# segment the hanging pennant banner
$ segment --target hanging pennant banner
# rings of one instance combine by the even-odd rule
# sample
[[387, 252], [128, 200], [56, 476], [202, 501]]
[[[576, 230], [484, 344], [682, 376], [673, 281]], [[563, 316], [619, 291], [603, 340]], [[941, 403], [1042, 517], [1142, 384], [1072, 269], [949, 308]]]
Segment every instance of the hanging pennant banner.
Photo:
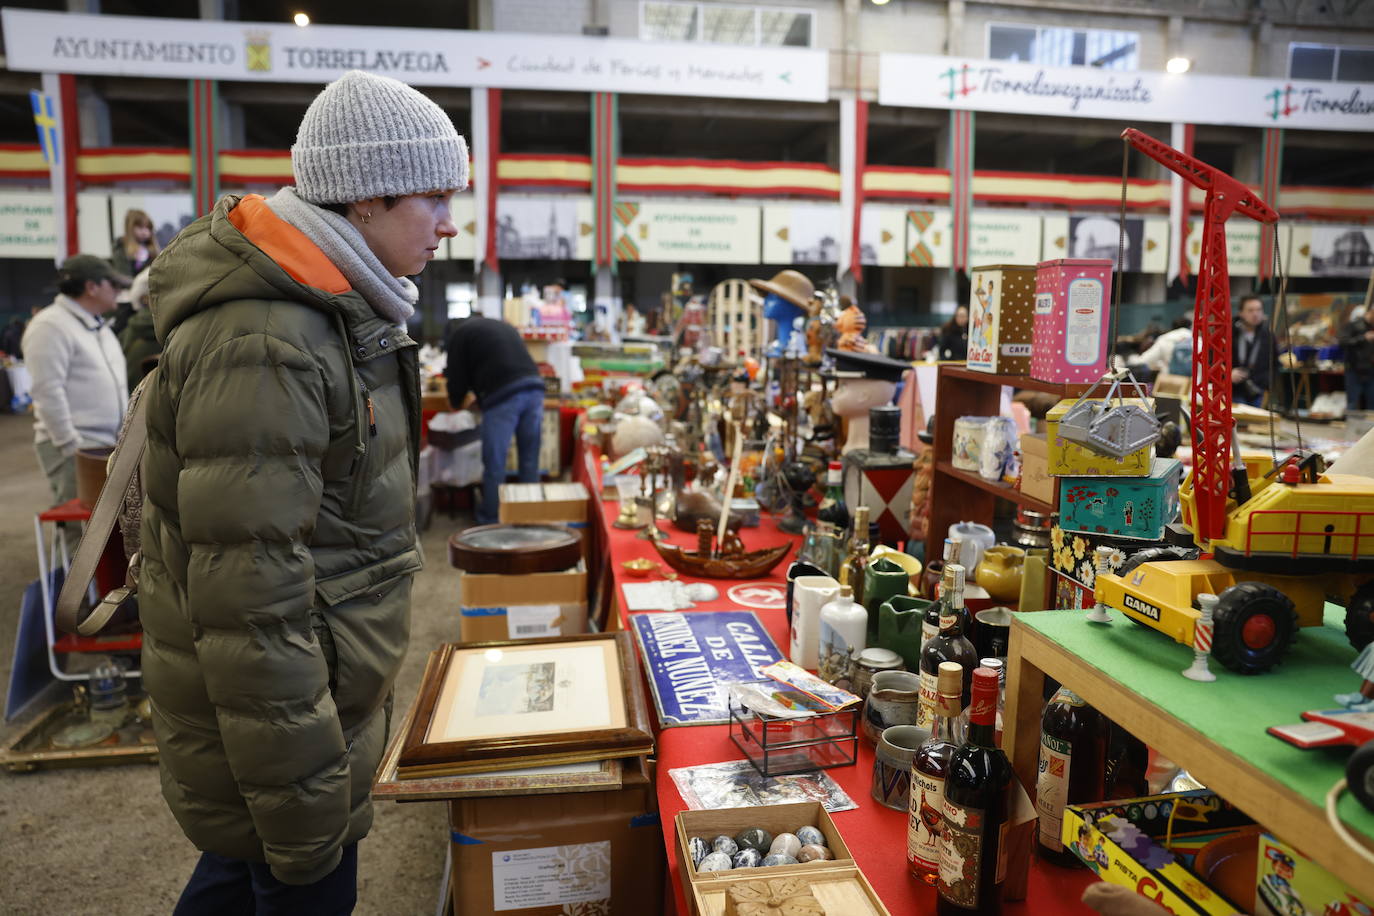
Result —
[[221, 80], [326, 83], [355, 68], [393, 77], [414, 85], [507, 88], [823, 102], [828, 98], [829, 52], [806, 48], [735, 47], [705, 43], [673, 43], [563, 35], [508, 34], [485, 31], [282, 24], [54, 13], [6, 8], [2, 15], [7, 70], [19, 71]]
[[758, 264], [762, 262], [760, 245], [761, 207], [746, 205], [619, 201], [616, 205], [616, 257], [619, 261]]
[[1374, 131], [1374, 85], [1349, 83], [1117, 70], [1091, 67], [1050, 67], [1011, 61], [910, 54], [881, 53], [879, 63], [879, 102], [883, 105], [1100, 119], [1136, 123], [1220, 124], [1295, 129]]
[[936, 210], [906, 210], [905, 266], [932, 267], [950, 267], [952, 251], [952, 214], [948, 209]]

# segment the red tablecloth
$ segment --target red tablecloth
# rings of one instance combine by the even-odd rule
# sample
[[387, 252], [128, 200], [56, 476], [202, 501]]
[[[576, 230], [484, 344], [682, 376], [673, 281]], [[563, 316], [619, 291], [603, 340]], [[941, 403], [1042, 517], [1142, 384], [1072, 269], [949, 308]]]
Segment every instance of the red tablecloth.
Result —
[[[893, 915], [935, 912], [935, 891], [912, 879], [906, 872], [906, 815], [880, 805], [869, 796], [873, 758], [873, 746], [860, 737], [857, 764], [827, 771], [860, 807], [832, 816], [859, 866]], [[690, 915], [679, 878], [674, 817], [686, 807], [667, 771], [678, 767], [742, 759], [728, 736], [728, 725], [672, 727], [657, 733], [657, 791], [673, 899], [680, 916]], [[1063, 869], [1037, 862], [1032, 865], [1027, 903], [1007, 905], [1007, 914], [1091, 914], [1079, 901], [1083, 889], [1096, 878], [1085, 869]], [[609, 501], [601, 506], [602, 535], [613, 567], [621, 626], [629, 627], [621, 585], [638, 580], [628, 576], [620, 563], [636, 557], [659, 559], [650, 542], [637, 538], [638, 532], [613, 528], [611, 524], [619, 512], [617, 504]], [[789, 540], [799, 544], [799, 539], [779, 531], [771, 518], [765, 515], [761, 527], [742, 529], [742, 537], [748, 549], [759, 549]], [[789, 638], [784, 609], [753, 609], [785, 654]], [[735, 581], [683, 578], [684, 582], [705, 581], [720, 590], [719, 599], [698, 604], [696, 610], [739, 609], [726, 593]], [[750, 583], [785, 587], [785, 573], [796, 551], [777, 566], [772, 575]], [[694, 546], [695, 537], [678, 531], [664, 522], [661, 526], [679, 546]]]

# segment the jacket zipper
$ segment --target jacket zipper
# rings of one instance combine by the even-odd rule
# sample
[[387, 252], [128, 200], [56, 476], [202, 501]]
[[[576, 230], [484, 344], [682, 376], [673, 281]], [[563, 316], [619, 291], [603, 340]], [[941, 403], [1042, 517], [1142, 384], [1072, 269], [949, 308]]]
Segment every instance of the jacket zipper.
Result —
[[[356, 417], [358, 432], [352, 476], [352, 491], [349, 505], [350, 515], [357, 515], [366, 492], [367, 481], [363, 473], [368, 452], [368, 439], [377, 436], [377, 428], [374, 405], [370, 392], [360, 373], [355, 368], [355, 374], [358, 384], [361, 403]], [[366, 432], [364, 432], [364, 418], [366, 418]]]

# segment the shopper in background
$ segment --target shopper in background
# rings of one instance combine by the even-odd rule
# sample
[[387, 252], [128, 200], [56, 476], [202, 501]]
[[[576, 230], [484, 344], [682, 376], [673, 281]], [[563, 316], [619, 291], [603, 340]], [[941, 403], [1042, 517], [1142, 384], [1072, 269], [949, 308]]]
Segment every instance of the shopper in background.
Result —
[[544, 382], [517, 329], [503, 321], [484, 317], [470, 317], [458, 323], [446, 342], [447, 360], [446, 374], [450, 404], [461, 410], [475, 402], [482, 410], [481, 428], [483, 474], [482, 497], [475, 515], [479, 524], [496, 524], [499, 517], [499, 487], [505, 479], [507, 455], [513, 437], [516, 441], [520, 482], [538, 482], [544, 395]]
[[1192, 314], [1185, 314], [1175, 319], [1170, 330], [1157, 336], [1148, 348], [1136, 356], [1127, 357], [1126, 361], [1129, 366], [1136, 367], [1143, 366], [1150, 370], [1149, 377], [1141, 376], [1141, 381], [1149, 381], [1164, 372], [1176, 375], [1191, 376]]
[[202, 853], [175, 913], [337, 914], [351, 912], [356, 900], [357, 843], [371, 827], [370, 787], [387, 739], [393, 681], [408, 648], [411, 578], [421, 564], [414, 517], [420, 415], [417, 346], [404, 329], [419, 295], [411, 280], [456, 231], [449, 210], [453, 193], [467, 185], [467, 149], [443, 109], [396, 79], [351, 71], [326, 87], [308, 107], [291, 151], [295, 184], [270, 198], [228, 196], [182, 232], [155, 261], [150, 274], [151, 310], [164, 354], [146, 396], [148, 433], [139, 600], [144, 634], [142, 668], [159, 749], [163, 793], [181, 828]]
[[34, 412], [34, 438], [39, 464], [47, 477], [55, 506], [76, 497], [75, 454], [78, 448], [115, 445], [127, 400], [125, 359], [116, 338], [103, 319], [115, 308], [118, 292], [129, 285], [129, 279], [117, 273], [103, 258], [81, 253], [64, 261], [57, 274], [58, 296], [28, 323], [21, 344], [30, 378]]
[[[123, 233], [114, 243], [110, 260], [116, 271], [125, 276], [134, 277], [148, 267], [159, 251], [152, 220], [144, 210], [130, 208], [125, 215]], [[135, 309], [128, 297], [122, 295], [113, 318], [112, 329], [116, 335], [120, 335]]]
[[954, 314], [940, 329], [937, 341], [937, 361], [961, 361], [967, 359], [969, 310], [966, 305], [958, 305]]
[[1349, 321], [1338, 336], [1345, 362], [1345, 373], [1347, 410], [1374, 409], [1374, 325], [1369, 320], [1364, 305], [1353, 308]]
[[1259, 296], [1248, 295], [1241, 298], [1232, 337], [1232, 372], [1233, 394], [1235, 401], [1257, 407], [1261, 405], [1270, 387], [1274, 357], [1274, 340], [1265, 320], [1263, 303]]
[[135, 277], [129, 290], [129, 300], [133, 311], [123, 330], [119, 333], [119, 340], [126, 359], [128, 378], [128, 387], [131, 392], [142, 379], [156, 364], [156, 359], [162, 348], [157, 338], [152, 314], [148, 306], [148, 285], [149, 269], [145, 269]]

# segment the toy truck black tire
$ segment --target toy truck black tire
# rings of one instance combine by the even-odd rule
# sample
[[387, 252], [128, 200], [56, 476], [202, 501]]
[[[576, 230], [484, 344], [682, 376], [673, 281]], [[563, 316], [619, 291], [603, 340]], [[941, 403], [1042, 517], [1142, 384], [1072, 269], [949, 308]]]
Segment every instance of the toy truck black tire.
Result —
[[1215, 613], [1212, 655], [1230, 670], [1247, 675], [1265, 672], [1278, 664], [1291, 648], [1299, 629], [1297, 617], [1292, 601], [1276, 588], [1260, 582], [1249, 581], [1235, 584], [1221, 593]]
[[1346, 778], [1350, 790], [1367, 810], [1374, 811], [1374, 739], [1358, 747], [1346, 763]]
[[1345, 629], [1348, 640], [1357, 651], [1362, 650], [1365, 646], [1374, 641], [1374, 582], [1368, 582], [1357, 589], [1347, 607], [1345, 618]]

